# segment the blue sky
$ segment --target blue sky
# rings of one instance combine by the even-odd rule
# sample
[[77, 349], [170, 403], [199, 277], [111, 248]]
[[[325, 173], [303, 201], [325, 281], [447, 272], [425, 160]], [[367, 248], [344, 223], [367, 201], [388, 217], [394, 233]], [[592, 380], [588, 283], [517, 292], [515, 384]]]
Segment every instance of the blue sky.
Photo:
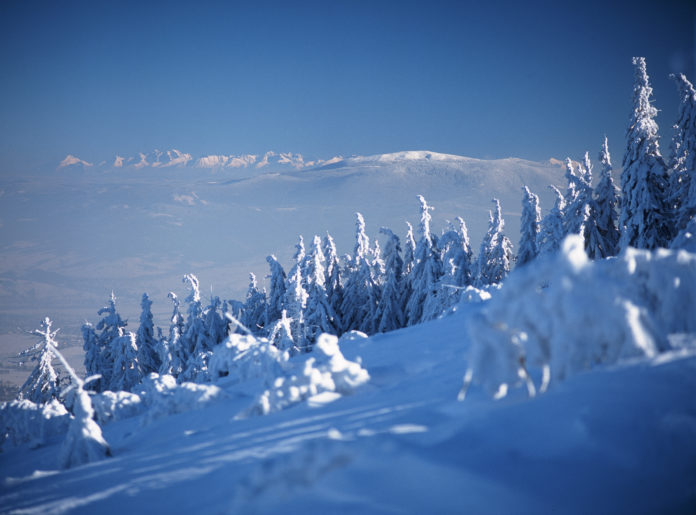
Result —
[[228, 153], [298, 152], [313, 157], [379, 153], [410, 149], [424, 149], [484, 158], [521, 157], [536, 160], [596, 153], [605, 132], [618, 164], [630, 105], [632, 78], [631, 55], [646, 55], [663, 137], [669, 138], [677, 107], [676, 89], [666, 75], [681, 70], [694, 79], [694, 8], [690, 2], [576, 2], [571, 7], [562, 2], [418, 2], [142, 2], [41, 2], [5, 0], [0, 7], [0, 172], [53, 166], [69, 153], [91, 161], [173, 147], [197, 155]]

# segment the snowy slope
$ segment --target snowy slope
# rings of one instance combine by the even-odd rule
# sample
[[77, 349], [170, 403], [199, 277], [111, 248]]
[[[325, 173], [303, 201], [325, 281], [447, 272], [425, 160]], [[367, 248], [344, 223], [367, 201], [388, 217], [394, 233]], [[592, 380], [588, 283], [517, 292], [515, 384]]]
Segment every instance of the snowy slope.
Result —
[[[331, 231], [341, 253], [353, 249], [354, 211], [364, 213], [369, 236], [374, 237], [383, 225], [404, 236], [406, 219], [415, 224], [419, 218], [417, 195], [422, 193], [434, 208], [433, 225], [437, 231], [457, 215], [466, 219], [475, 250], [485, 230], [493, 195], [501, 199], [509, 238], [517, 242], [523, 183], [541, 195], [544, 210], [550, 206], [547, 184], [563, 184], [563, 170], [556, 165], [513, 159], [487, 161], [430, 152], [404, 152], [392, 154], [336, 160], [320, 167], [297, 170], [288, 163], [279, 168], [199, 168], [192, 157], [187, 166], [109, 167], [71, 165], [41, 176], [26, 174], [3, 178], [0, 224], [0, 331], [33, 329], [46, 314], [54, 318], [65, 334], [75, 336], [83, 319], [92, 319], [114, 289], [124, 316], [136, 320], [140, 295], [145, 291], [153, 298], [155, 314], [161, 318], [170, 311], [167, 291], [182, 291], [181, 277], [186, 273], [197, 273], [203, 289], [225, 298], [241, 298], [246, 288], [248, 273], [253, 271], [260, 280], [267, 274], [265, 256], [274, 252], [285, 266], [289, 263], [298, 234], [309, 237]], [[166, 155], [144, 157], [147, 162], [171, 163]]]
[[302, 404], [265, 416], [236, 419], [254, 400], [243, 388], [222, 385], [226, 395], [193, 411], [147, 422], [140, 416], [106, 424], [105, 433], [115, 457], [62, 472], [56, 469], [57, 443], [33, 450], [22, 448], [0, 455], [0, 504], [3, 513], [139, 513], [146, 507], [165, 513], [685, 513], [696, 507], [696, 403], [696, 350], [681, 350], [645, 360], [581, 374], [530, 401], [521, 392], [496, 402], [476, 388], [463, 403], [455, 400], [466, 364], [465, 316], [455, 316], [368, 339], [341, 343], [348, 360], [360, 356], [372, 379], [353, 394], [327, 404]]

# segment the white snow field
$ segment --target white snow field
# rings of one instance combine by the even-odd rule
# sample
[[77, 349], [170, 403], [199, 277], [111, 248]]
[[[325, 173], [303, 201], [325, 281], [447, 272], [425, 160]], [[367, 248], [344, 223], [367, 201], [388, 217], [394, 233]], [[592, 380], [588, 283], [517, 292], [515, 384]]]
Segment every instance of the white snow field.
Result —
[[[460, 304], [455, 312], [438, 320], [369, 338], [350, 332], [339, 341], [325, 336], [311, 353], [289, 358], [261, 341], [236, 334], [216, 348], [211, 367], [217, 377], [211, 384], [176, 384], [170, 376], [152, 376], [131, 394], [99, 395], [93, 402], [113, 457], [65, 470], [57, 468], [64, 430], [60, 430], [61, 410], [51, 406], [53, 428], [25, 443], [5, 442], [0, 459], [0, 512], [18, 514], [109, 513], [474, 513], [478, 514], [611, 513], [695, 513], [696, 502], [696, 255], [681, 251], [634, 251], [596, 264], [587, 260], [577, 239], [568, 238], [560, 254], [513, 272], [489, 300]], [[466, 370], [473, 371], [464, 401], [457, 400]], [[540, 394], [545, 365], [550, 366], [548, 389]], [[507, 385], [507, 395], [494, 400], [489, 391], [501, 393], [501, 384]], [[529, 396], [526, 379], [534, 385], [536, 396]]]

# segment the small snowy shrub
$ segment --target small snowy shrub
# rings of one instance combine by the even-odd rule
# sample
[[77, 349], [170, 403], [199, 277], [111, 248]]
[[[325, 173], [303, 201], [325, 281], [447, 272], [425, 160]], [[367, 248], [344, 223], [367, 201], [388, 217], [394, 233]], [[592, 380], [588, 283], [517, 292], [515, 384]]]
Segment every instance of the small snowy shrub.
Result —
[[221, 390], [213, 385], [205, 385], [186, 382], [177, 384], [176, 379], [170, 375], [160, 375], [152, 372], [136, 388], [136, 393], [147, 408], [146, 413], [145, 423], [170, 415], [189, 411], [200, 408], [208, 402], [218, 398], [221, 394]]
[[357, 363], [346, 360], [342, 354], [338, 345], [338, 340], [334, 335], [321, 334], [313, 350], [304, 362], [300, 360], [297, 373], [285, 376], [277, 377], [272, 387], [264, 392], [250, 409], [251, 414], [268, 414], [322, 393], [333, 392], [343, 395], [351, 394], [356, 388], [369, 380], [369, 373]]
[[590, 261], [584, 251], [582, 238], [571, 234], [563, 243], [561, 252], [554, 259], [540, 259], [514, 272], [481, 311], [468, 319], [468, 330], [472, 344], [462, 397], [471, 381], [481, 384], [488, 390], [499, 396], [504, 395], [508, 386], [526, 385], [532, 395], [536, 390], [530, 378], [530, 368], [540, 367], [543, 373], [541, 388], [542, 392], [551, 381], [559, 381], [599, 364], [611, 364], [630, 357], [650, 357], [668, 348], [666, 334], [696, 331], [696, 322], [691, 314], [696, 313], [696, 256], [683, 251], [677, 252], [661, 249], [653, 252], [629, 249], [619, 258], [595, 262]]
[[284, 365], [288, 360], [288, 352], [280, 350], [265, 339], [252, 337], [251, 335], [231, 334], [228, 338], [215, 348], [209, 363], [209, 371], [212, 381], [222, 377], [228, 377], [231, 382], [241, 382], [249, 379], [266, 378], [267, 384], [271, 384], [274, 378], [282, 374], [284, 369]]
[[74, 416], [70, 422], [66, 436], [59, 453], [59, 463], [62, 468], [68, 468], [100, 460], [111, 455], [110, 447], [104, 438], [100, 426], [93, 420], [94, 414], [89, 394], [82, 388], [82, 384], [77, 384], [71, 392], [73, 398], [72, 407]]
[[92, 404], [95, 414], [97, 422], [102, 425], [111, 421], [115, 421], [136, 416], [142, 413], [145, 408], [139, 396], [133, 393], [122, 391], [116, 392], [106, 391], [92, 396]]
[[43, 404], [37, 404], [25, 399], [0, 404], [0, 449], [5, 450], [25, 444], [33, 448], [43, 445], [53, 438], [63, 436], [67, 430], [70, 420], [70, 416], [64, 405], [55, 399]]

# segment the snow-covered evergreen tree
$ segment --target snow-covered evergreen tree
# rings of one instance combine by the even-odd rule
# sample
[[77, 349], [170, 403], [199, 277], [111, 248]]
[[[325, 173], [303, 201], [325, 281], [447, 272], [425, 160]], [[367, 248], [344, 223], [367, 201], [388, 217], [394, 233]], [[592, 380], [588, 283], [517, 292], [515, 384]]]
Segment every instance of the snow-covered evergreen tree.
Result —
[[173, 310], [170, 322], [169, 334], [166, 343], [163, 339], [160, 348], [160, 356], [162, 364], [159, 373], [164, 375], [169, 374], [177, 376], [184, 370], [188, 356], [182, 344], [181, 338], [183, 334], [185, 326], [184, 318], [180, 310], [180, 302], [177, 296], [174, 292], [169, 292], [168, 296], [173, 304]]
[[18, 398], [29, 400], [37, 404], [43, 404], [59, 397], [60, 382], [59, 377], [52, 364], [53, 354], [50, 349], [50, 345], [57, 346], [54, 338], [57, 331], [51, 331], [51, 321], [47, 317], [42, 323], [42, 330], [34, 333], [42, 337], [42, 340], [30, 348], [22, 352], [19, 356], [31, 356], [31, 360], [38, 362], [25, 382], [20, 388]]
[[369, 239], [365, 232], [365, 223], [363, 217], [360, 213], [356, 213], [356, 241], [352, 258], [346, 264], [345, 277], [346, 277], [340, 314], [344, 331], [359, 330], [368, 333], [374, 332], [374, 317], [377, 304], [370, 261], [371, 257]]
[[617, 255], [620, 235], [618, 229], [618, 217], [619, 191], [614, 183], [612, 175], [612, 165], [606, 135], [603, 144], [599, 154], [599, 160], [602, 165], [600, 179], [594, 192], [594, 200], [596, 208], [596, 221], [599, 232], [603, 241], [603, 246], [605, 250], [605, 255], [595, 257], [605, 257]]
[[627, 148], [623, 160], [623, 169], [621, 177], [622, 202], [619, 224], [621, 232], [620, 246], [622, 250], [630, 246], [638, 248], [652, 249], [667, 246], [672, 236], [669, 205], [667, 198], [668, 179], [665, 165], [659, 149], [658, 127], [655, 121], [657, 109], [651, 105], [652, 90], [646, 70], [645, 58], [637, 57], [632, 59], [635, 69], [635, 78], [633, 94], [633, 107], [627, 132]]
[[307, 302], [304, 314], [305, 328], [305, 338], [310, 345], [315, 343], [319, 335], [323, 333], [336, 334], [340, 324], [337, 316], [330, 304], [325, 286], [325, 258], [323, 253], [321, 239], [315, 235], [310, 252], [307, 258], [307, 265], [306, 269], [308, 290]]
[[500, 283], [510, 271], [513, 258], [512, 245], [510, 241], [503, 233], [504, 221], [502, 217], [500, 203], [497, 198], [492, 200], [495, 205], [495, 210], [489, 213], [489, 228], [481, 244], [477, 265], [476, 283], [477, 287], [483, 287], [490, 284]]
[[[98, 338], [94, 327], [91, 323], [87, 322], [81, 326], [81, 330], [83, 339], [84, 363], [87, 377], [100, 374], [101, 358], [101, 349], [99, 345]], [[95, 380], [92, 387], [97, 391], [101, 391], [101, 378]]]
[[181, 346], [184, 350], [186, 358], [185, 367], [179, 378], [185, 381], [196, 381], [205, 376], [207, 361], [212, 350], [216, 343], [208, 330], [208, 324], [201, 304], [199, 282], [196, 276], [192, 274], [186, 274], [182, 280], [190, 290], [190, 294], [185, 300], [188, 305], [186, 324], [181, 339]]
[[292, 275], [289, 277], [286, 289], [286, 295], [284, 303], [288, 315], [291, 320], [290, 324], [293, 343], [303, 352], [309, 351], [309, 343], [305, 339], [305, 328], [304, 311], [306, 307], [307, 299], [308, 295], [302, 284], [302, 276], [300, 266], [294, 266]]
[[403, 263], [399, 237], [383, 226], [379, 231], [387, 236], [384, 252], [384, 259], [386, 275], [376, 313], [375, 318], [377, 322], [376, 332], [385, 332], [397, 329], [405, 326], [405, 316], [403, 310], [403, 300], [402, 296], [403, 282]]
[[112, 353], [115, 357], [109, 388], [112, 391], [130, 391], [132, 387], [138, 384], [141, 378], [138, 360], [138, 350], [136, 341], [137, 337], [135, 333], [128, 332], [115, 339], [111, 343], [112, 349]]
[[564, 197], [556, 187], [551, 185], [549, 186], [556, 195], [556, 199], [553, 207], [542, 220], [537, 238], [537, 255], [546, 255], [556, 253], [559, 249], [565, 234], [563, 220], [564, 217], [565, 203]]
[[681, 99], [678, 120], [673, 127], [674, 133], [672, 140], [669, 166], [670, 172], [670, 189], [669, 206], [674, 212], [675, 234], [686, 227], [691, 218], [696, 217], [696, 92], [690, 81], [682, 74], [669, 76], [676, 82], [679, 89]]
[[340, 318], [340, 311], [343, 298], [343, 286], [340, 274], [341, 267], [334, 241], [328, 231], [323, 240], [323, 252], [326, 260], [325, 279], [325, 287], [327, 294], [329, 304], [337, 316], [336, 324], [337, 334], [341, 334], [343, 330], [343, 324]]
[[153, 372], [159, 372], [161, 365], [161, 359], [159, 353], [159, 342], [155, 336], [155, 330], [151, 308], [152, 302], [147, 294], [144, 293], [141, 300], [141, 308], [140, 325], [138, 329], [136, 343], [138, 352], [137, 359], [140, 371], [140, 376], [144, 377]]
[[[84, 389], [84, 382], [76, 374], [65, 358], [57, 349], [50, 337], [44, 335], [46, 346], [60, 361], [70, 377], [71, 385], [64, 393], [69, 395], [73, 398], [67, 404], [72, 406], [73, 417], [70, 423], [66, 437], [60, 449], [59, 462], [61, 467], [65, 468], [95, 461], [111, 456], [111, 450], [103, 435], [100, 427], [94, 419], [94, 412], [90, 396]], [[46, 333], [49, 333], [51, 324], [50, 319], [45, 318]]]
[[580, 178], [578, 182], [579, 191], [578, 192], [577, 204], [582, 215], [581, 233], [585, 242], [585, 249], [588, 255], [592, 259], [596, 259], [603, 258], [609, 255], [599, 227], [599, 212], [593, 196], [592, 179], [592, 167], [588, 152], [585, 152]]
[[269, 335], [269, 341], [281, 351], [287, 351], [293, 354], [299, 352], [300, 349], [294, 343], [292, 332], [292, 319], [288, 318], [287, 315], [286, 310], [283, 310], [279, 319], [278, 318], [271, 328]]
[[283, 310], [285, 309], [285, 304], [286, 284], [287, 280], [285, 272], [275, 256], [271, 255], [266, 258], [270, 268], [270, 287], [265, 326], [270, 328], [274, 321], [279, 319]]
[[254, 333], [257, 334], [262, 331], [266, 323], [267, 305], [266, 296], [266, 292], [258, 289], [256, 277], [253, 273], [249, 273], [249, 279], [250, 281], [246, 296], [241, 322]]
[[541, 219], [541, 212], [539, 206], [539, 199], [537, 195], [532, 193], [527, 186], [523, 186], [524, 193], [522, 202], [521, 229], [519, 248], [516, 260], [516, 266], [519, 267], [533, 260], [537, 254], [537, 241]]
[[404, 276], [408, 276], [411, 272], [413, 268], [415, 259], [415, 254], [416, 244], [415, 242], [413, 228], [410, 222], [406, 221], [407, 228], [407, 232], [405, 240], [404, 255], [403, 259], [404, 263], [403, 272]]
[[414, 258], [414, 264], [409, 277], [411, 290], [411, 294], [406, 306], [407, 325], [411, 325], [421, 322], [426, 300], [431, 304], [437, 304], [438, 282], [442, 273], [442, 266], [438, 251], [430, 230], [431, 217], [430, 212], [433, 208], [429, 206], [423, 196], [418, 195], [421, 206], [420, 231], [421, 236], [416, 246]]
[[98, 311], [98, 315], [103, 317], [96, 326], [97, 334], [97, 344], [100, 351], [100, 365], [97, 373], [101, 375], [101, 379], [95, 384], [95, 388], [99, 387], [98, 391], [102, 391], [110, 387], [112, 374], [116, 357], [113, 353], [114, 346], [111, 344], [114, 340], [122, 336], [124, 329], [128, 323], [122, 319], [116, 310], [116, 297], [112, 291], [109, 303]]

